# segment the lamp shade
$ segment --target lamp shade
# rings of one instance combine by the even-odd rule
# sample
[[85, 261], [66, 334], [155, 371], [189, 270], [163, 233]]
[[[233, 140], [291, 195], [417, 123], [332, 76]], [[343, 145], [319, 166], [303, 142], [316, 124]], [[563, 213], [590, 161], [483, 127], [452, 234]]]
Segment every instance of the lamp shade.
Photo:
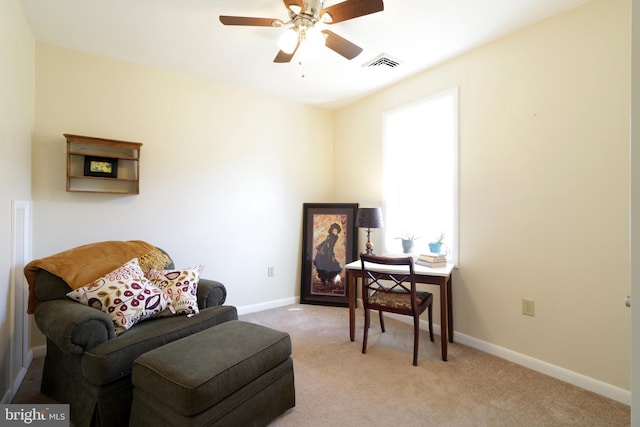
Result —
[[384, 227], [381, 208], [359, 208], [357, 212], [356, 221], [356, 226], [362, 228], [380, 228]]
[[284, 52], [288, 54], [293, 53], [297, 46], [299, 34], [293, 28], [289, 28], [284, 32], [280, 35], [278, 42], [278, 47]]

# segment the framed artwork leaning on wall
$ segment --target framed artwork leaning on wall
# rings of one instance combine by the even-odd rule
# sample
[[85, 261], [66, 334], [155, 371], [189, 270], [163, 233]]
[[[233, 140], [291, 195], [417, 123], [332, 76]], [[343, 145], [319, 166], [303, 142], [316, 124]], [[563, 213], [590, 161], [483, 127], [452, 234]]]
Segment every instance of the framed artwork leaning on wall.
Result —
[[303, 203], [302, 268], [300, 302], [304, 304], [313, 304], [343, 306], [348, 306], [348, 300], [345, 265], [357, 259], [357, 236], [356, 219], [358, 203]]

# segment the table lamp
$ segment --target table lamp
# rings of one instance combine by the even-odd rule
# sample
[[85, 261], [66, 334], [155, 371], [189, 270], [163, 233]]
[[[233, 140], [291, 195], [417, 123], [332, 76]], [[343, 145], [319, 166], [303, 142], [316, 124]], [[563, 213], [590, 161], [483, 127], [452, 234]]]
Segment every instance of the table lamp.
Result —
[[367, 228], [367, 234], [366, 255], [375, 255], [373, 251], [373, 245], [370, 238], [371, 228], [383, 228], [383, 223], [382, 212], [381, 208], [359, 208], [357, 212], [356, 222], [356, 226], [360, 228]]

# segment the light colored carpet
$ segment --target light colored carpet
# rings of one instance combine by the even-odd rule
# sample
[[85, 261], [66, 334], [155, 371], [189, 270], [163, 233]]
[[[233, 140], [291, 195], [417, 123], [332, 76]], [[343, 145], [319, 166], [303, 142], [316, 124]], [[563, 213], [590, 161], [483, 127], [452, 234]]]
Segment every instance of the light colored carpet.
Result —
[[493, 426], [630, 426], [630, 407], [531, 370], [460, 344], [450, 344], [447, 363], [441, 360], [439, 335], [435, 335], [435, 342], [428, 341], [428, 331], [421, 331], [418, 367], [412, 366], [413, 327], [385, 315], [386, 332], [381, 334], [376, 312], [373, 312], [367, 354], [361, 353], [364, 320], [361, 308], [356, 312], [356, 341], [350, 343], [348, 333], [348, 310], [344, 308], [304, 305], [294, 305], [241, 316], [244, 320], [287, 331], [292, 337], [297, 406], [274, 421], [272, 426]]
[[[386, 316], [387, 333], [380, 333], [377, 315], [373, 315], [367, 355], [361, 354], [363, 317], [361, 308], [356, 314], [356, 342], [349, 342], [347, 308], [306, 305], [293, 305], [240, 316], [241, 320], [253, 322], [288, 332], [292, 337], [297, 406], [274, 420], [271, 427], [304, 426], [318, 427], [365, 426], [509, 426], [630, 426], [630, 407], [461, 344], [450, 344], [448, 362], [441, 361], [439, 335], [432, 344], [426, 331], [422, 331], [418, 367], [412, 367], [412, 326]], [[42, 359], [35, 359], [15, 399], [14, 403], [45, 403], [54, 401], [38, 393]]]

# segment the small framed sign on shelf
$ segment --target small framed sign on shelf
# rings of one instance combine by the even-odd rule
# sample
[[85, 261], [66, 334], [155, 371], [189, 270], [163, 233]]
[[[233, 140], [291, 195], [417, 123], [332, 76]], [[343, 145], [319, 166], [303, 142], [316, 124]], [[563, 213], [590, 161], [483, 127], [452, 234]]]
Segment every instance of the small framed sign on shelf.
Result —
[[116, 158], [102, 157], [86, 156], [84, 160], [84, 176], [96, 177], [117, 178], [117, 173], [118, 159]]

